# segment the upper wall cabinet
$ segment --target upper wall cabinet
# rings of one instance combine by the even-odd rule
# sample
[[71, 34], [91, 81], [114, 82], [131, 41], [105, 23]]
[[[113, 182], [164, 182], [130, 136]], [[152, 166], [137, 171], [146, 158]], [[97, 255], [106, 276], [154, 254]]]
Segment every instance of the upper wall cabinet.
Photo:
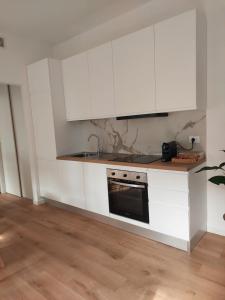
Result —
[[156, 107], [158, 112], [178, 111], [185, 110], [196, 109], [196, 11], [193, 10], [159, 23], [155, 25], [155, 58], [156, 80]]
[[112, 60], [112, 49], [111, 42], [90, 50], [90, 51], [76, 55], [63, 61], [63, 69], [64, 87], [67, 115], [68, 121], [75, 120], [94, 119], [111, 117], [115, 116], [114, 97], [113, 71]]
[[204, 102], [206, 98], [206, 33], [204, 22], [199, 15], [197, 20], [196, 10], [192, 10], [185, 13], [130, 34], [91, 50], [64, 60], [63, 63], [64, 85], [66, 101], [67, 119], [72, 120], [94, 119], [120, 116], [146, 114], [161, 112], [181, 111], [199, 108], [204, 108]]
[[92, 118], [101, 118], [114, 117], [115, 115], [114, 93], [113, 74], [113, 64], [112, 47], [111, 42], [94, 49], [88, 51], [88, 58], [90, 77], [90, 86], [91, 100], [92, 114]]
[[113, 41], [113, 56], [115, 80], [115, 94], [116, 112], [117, 116], [133, 115], [138, 114], [143, 114], [155, 112], [155, 98], [154, 53], [154, 31], [152, 26], [139, 31], [125, 36], [117, 40]]
[[64, 88], [66, 108], [67, 119], [68, 121], [89, 119], [91, 116], [90, 87], [89, 76], [88, 61], [87, 52], [68, 58], [64, 60], [62, 65], [64, 84]]

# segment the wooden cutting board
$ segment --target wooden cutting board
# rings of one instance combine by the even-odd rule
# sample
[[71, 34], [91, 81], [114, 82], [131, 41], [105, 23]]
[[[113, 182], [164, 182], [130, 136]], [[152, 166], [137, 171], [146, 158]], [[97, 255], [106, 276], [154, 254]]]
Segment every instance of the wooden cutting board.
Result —
[[184, 158], [174, 157], [176, 158], [172, 158], [172, 162], [174, 163], [178, 163], [191, 164], [198, 162], [199, 161], [195, 159], [197, 158]]

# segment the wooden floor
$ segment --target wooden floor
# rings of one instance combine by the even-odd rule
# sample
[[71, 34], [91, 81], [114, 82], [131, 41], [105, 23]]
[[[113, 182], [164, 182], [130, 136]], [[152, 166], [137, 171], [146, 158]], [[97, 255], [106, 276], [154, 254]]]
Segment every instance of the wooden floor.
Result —
[[28, 200], [7, 196], [0, 196], [0, 255], [5, 265], [0, 271], [0, 300], [33, 300], [56, 299], [60, 300], [93, 299], [150, 300], [173, 299], [186, 300], [184, 299], [219, 300], [225, 299], [225, 238], [211, 234], [207, 234], [191, 254], [151, 241], [73, 213], [45, 205], [37, 207], [33, 206]]

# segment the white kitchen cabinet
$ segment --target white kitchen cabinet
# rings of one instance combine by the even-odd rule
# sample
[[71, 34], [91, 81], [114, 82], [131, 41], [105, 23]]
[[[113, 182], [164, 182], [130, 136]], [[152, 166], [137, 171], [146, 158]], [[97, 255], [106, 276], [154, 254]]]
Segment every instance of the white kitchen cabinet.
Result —
[[58, 162], [57, 160], [45, 160], [39, 159], [38, 162], [38, 171], [39, 177], [40, 193], [41, 197], [57, 201], [61, 201], [61, 193], [60, 189], [61, 185], [60, 180]]
[[88, 58], [90, 82], [91, 108], [91, 115], [93, 119], [98, 118], [102, 118], [115, 117], [114, 89], [113, 68], [112, 46], [111, 42], [110, 42], [88, 51]]
[[196, 10], [192, 10], [125, 36], [82, 53], [66, 59], [62, 63], [67, 115], [67, 120], [79, 120], [105, 118], [119, 116], [124, 116], [176, 111], [190, 110], [198, 108], [204, 109], [206, 96], [206, 63], [207, 59], [206, 50], [206, 27], [200, 15], [197, 22]]
[[38, 160], [38, 167], [40, 190], [40, 195], [45, 198], [63, 203], [69, 205], [80, 208], [85, 208], [84, 186], [83, 173], [83, 164], [80, 162], [67, 161], [53, 160]]
[[30, 94], [31, 105], [34, 128], [35, 141], [36, 151], [38, 159], [52, 159], [56, 158], [56, 145], [54, 124], [51, 92], [51, 88], [49, 70], [49, 62], [47, 58], [41, 61], [28, 66], [28, 75]]
[[37, 158], [39, 159], [54, 160], [58, 155], [62, 155], [66, 153], [72, 153], [74, 150], [74, 140], [70, 137], [74, 134], [73, 129], [66, 120], [66, 115], [61, 66], [61, 62], [54, 59], [44, 59], [28, 66], [27, 69], [29, 83], [30, 99], [34, 129], [34, 134]]
[[83, 120], [91, 118], [91, 104], [90, 85], [89, 76], [88, 59], [87, 52], [85, 52], [63, 60], [62, 65], [64, 86], [64, 90], [65, 98], [67, 119], [68, 121], [77, 120]]
[[183, 240], [188, 241], [190, 249], [192, 248], [199, 240], [206, 231], [206, 175], [202, 173], [200, 174], [195, 174], [196, 170], [200, 169], [203, 165], [201, 165], [188, 172], [182, 172], [150, 169], [148, 172], [149, 196], [149, 205], [150, 229], [163, 234]]
[[83, 163], [81, 162], [65, 161], [58, 161], [58, 165], [60, 182], [60, 202], [76, 207], [84, 209], [85, 207], [84, 185], [83, 174]]
[[109, 216], [108, 192], [107, 183], [106, 166], [99, 164], [89, 163], [85, 163], [84, 166], [84, 185], [85, 189], [86, 207], [87, 210], [93, 212], [107, 216]]
[[56, 146], [55, 133], [53, 115], [51, 96], [50, 91], [46, 91], [44, 92], [38, 92], [31, 94], [31, 99], [32, 113], [34, 128], [35, 141], [37, 157], [40, 159], [53, 159], [57, 157], [56, 150]]
[[159, 170], [149, 170], [148, 173], [149, 195], [149, 207], [150, 225], [150, 229], [164, 234], [185, 240], [189, 241], [189, 190], [188, 173], [184, 172], [180, 172]]
[[184, 192], [180, 192], [169, 190], [165, 190], [151, 187], [149, 191], [150, 196], [149, 197], [150, 226], [150, 229], [155, 231], [186, 240], [189, 240], [189, 204], [188, 193]]
[[158, 112], [165, 112], [197, 109], [196, 92], [196, 11], [192, 10], [167, 20], [160, 22], [154, 26], [155, 32], [155, 60], [156, 82], [156, 107]]
[[153, 27], [149, 27], [125, 36], [112, 42], [113, 48], [113, 56], [114, 68], [116, 115], [121, 116], [141, 114], [145, 114], [153, 112], [156, 110], [155, 103], [155, 78], [154, 71], [155, 73], [154, 54], [154, 34]]

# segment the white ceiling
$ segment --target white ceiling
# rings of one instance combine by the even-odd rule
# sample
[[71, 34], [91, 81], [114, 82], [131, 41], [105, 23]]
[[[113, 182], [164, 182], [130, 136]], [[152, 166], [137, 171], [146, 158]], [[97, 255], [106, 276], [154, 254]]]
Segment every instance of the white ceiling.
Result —
[[144, 4], [151, 0], [0, 0], [0, 32], [4, 32], [45, 41], [54, 44], [58, 43], [98, 25], [99, 24]]

